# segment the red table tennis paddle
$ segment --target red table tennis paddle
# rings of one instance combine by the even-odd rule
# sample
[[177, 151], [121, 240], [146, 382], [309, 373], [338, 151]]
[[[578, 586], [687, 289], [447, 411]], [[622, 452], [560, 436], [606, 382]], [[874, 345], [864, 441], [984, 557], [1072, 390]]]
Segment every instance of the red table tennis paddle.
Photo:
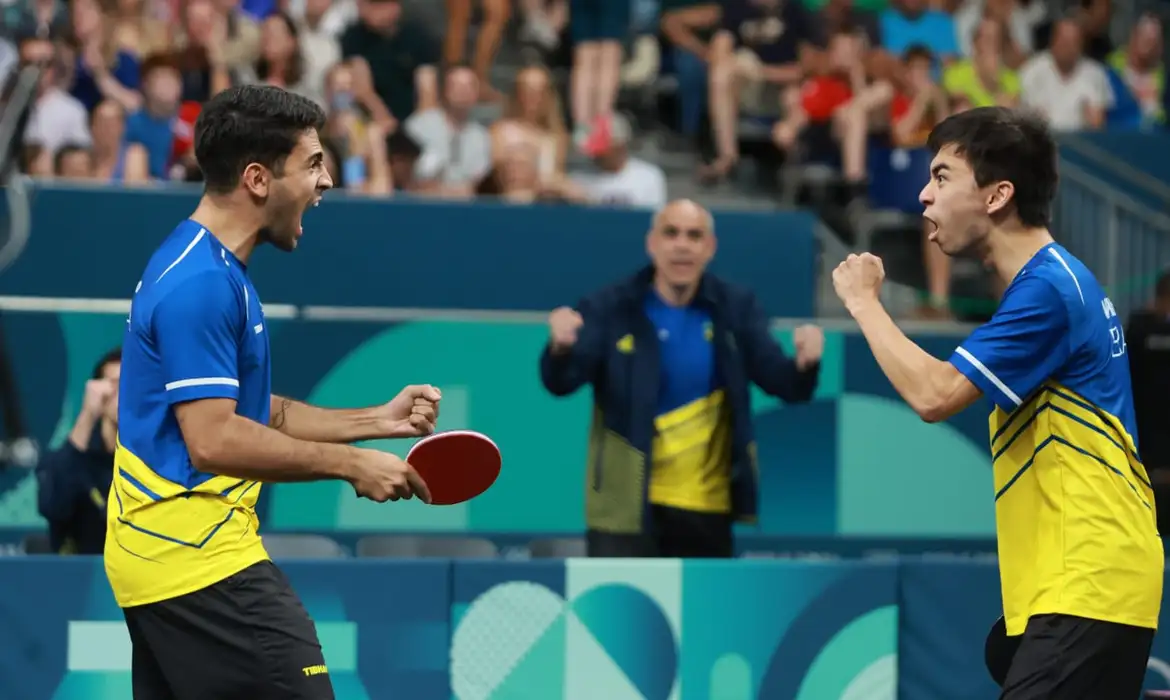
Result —
[[433, 434], [418, 441], [408, 452], [406, 460], [424, 480], [430, 492], [432, 505], [451, 505], [465, 502], [483, 493], [494, 483], [500, 473], [502, 458], [498, 446], [488, 437], [478, 432], [466, 430], [452, 430]]

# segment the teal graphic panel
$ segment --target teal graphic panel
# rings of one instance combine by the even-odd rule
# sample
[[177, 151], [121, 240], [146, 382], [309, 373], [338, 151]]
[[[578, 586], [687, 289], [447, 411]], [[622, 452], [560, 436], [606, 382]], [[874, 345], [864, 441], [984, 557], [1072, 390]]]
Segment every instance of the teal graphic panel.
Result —
[[[463, 507], [433, 508], [417, 503], [379, 504], [357, 499], [348, 485], [332, 482], [267, 487], [263, 513], [266, 530], [355, 532], [366, 531], [572, 532], [582, 529], [585, 449], [591, 399], [588, 389], [564, 400], [549, 396], [540, 385], [537, 362], [548, 332], [542, 323], [435, 320], [391, 324], [270, 319], [274, 364], [274, 391], [329, 407], [353, 407], [385, 402], [407, 383], [433, 383], [444, 391], [440, 429], [470, 428], [490, 434], [502, 448], [505, 466], [494, 488]], [[858, 535], [912, 537], [985, 537], [994, 532], [985, 407], [977, 406], [943, 425], [924, 425], [894, 394], [859, 335], [829, 332], [819, 391], [811, 404], [788, 407], [758, 391], [753, 398], [761, 465], [761, 519], [749, 532], [771, 535]], [[11, 346], [29, 421], [39, 440], [58, 446], [73, 423], [93, 361], [119, 341], [125, 321], [119, 315], [18, 313], [4, 317], [5, 335], [21, 340]], [[0, 527], [38, 527], [35, 480], [28, 474], [0, 483]], [[958, 339], [923, 335], [915, 339], [940, 358], [948, 355]], [[377, 446], [404, 454], [410, 443], [386, 441]], [[781, 343], [790, 344], [788, 331], [776, 331]]]

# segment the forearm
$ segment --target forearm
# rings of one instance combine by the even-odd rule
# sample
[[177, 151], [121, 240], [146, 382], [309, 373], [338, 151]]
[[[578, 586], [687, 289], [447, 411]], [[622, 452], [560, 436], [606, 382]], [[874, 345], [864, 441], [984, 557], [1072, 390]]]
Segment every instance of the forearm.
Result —
[[297, 439], [243, 417], [232, 415], [221, 427], [215, 440], [208, 440], [190, 455], [196, 467], [202, 471], [236, 478], [278, 483], [287, 482], [302, 482], [335, 479], [348, 479], [357, 458], [357, 448]]
[[763, 76], [770, 82], [781, 84], [785, 84], [798, 82], [803, 78], [804, 70], [799, 62], [787, 64], [777, 65], [765, 65], [762, 70]]
[[84, 452], [89, 449], [90, 444], [94, 430], [98, 422], [98, 418], [83, 411], [78, 417], [68, 437], [71, 444], [79, 451]]
[[271, 398], [271, 410], [270, 427], [290, 437], [306, 441], [326, 443], [349, 443], [387, 437], [386, 426], [382, 425], [373, 409], [329, 409], [316, 407], [274, 394]]
[[927, 353], [900, 330], [880, 303], [876, 301], [850, 310], [869, 345], [874, 356], [883, 372], [899, 394], [919, 416], [929, 420], [937, 414], [944, 399], [943, 392], [938, 391], [932, 379], [943, 362]]

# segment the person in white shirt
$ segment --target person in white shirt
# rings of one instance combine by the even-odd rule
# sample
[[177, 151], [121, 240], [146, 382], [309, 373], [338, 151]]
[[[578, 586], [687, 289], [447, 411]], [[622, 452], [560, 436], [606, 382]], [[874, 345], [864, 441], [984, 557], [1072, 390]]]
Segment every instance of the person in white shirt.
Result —
[[1107, 74], [1100, 64], [1083, 56], [1083, 36], [1079, 25], [1074, 20], [1066, 19], [1056, 23], [1053, 30], [1051, 48], [1035, 56], [1025, 64], [1020, 73], [1022, 106], [1036, 110], [1045, 115], [1053, 131], [1064, 132], [1102, 129], [1105, 122], [1105, 113], [1113, 104], [1114, 98]]
[[23, 140], [26, 145], [39, 145], [51, 159], [59, 149], [67, 144], [88, 147], [91, 142], [88, 114], [83, 104], [59, 86], [65, 72], [63, 64], [52, 43], [47, 39], [32, 37], [22, 40], [19, 49], [21, 64], [26, 65], [40, 62], [44, 67], [37, 86]]
[[459, 65], [447, 69], [444, 83], [443, 106], [415, 113], [407, 119], [404, 126], [406, 133], [420, 145], [422, 152], [415, 169], [415, 176], [425, 184], [422, 188], [451, 196], [470, 196], [479, 182], [491, 168], [491, 138], [486, 128], [471, 119], [471, 112], [479, 98], [479, 81], [470, 67]]
[[667, 202], [666, 175], [660, 167], [629, 155], [628, 146], [632, 138], [632, 127], [626, 118], [617, 114], [597, 118], [581, 150], [592, 157], [596, 168], [595, 172], [575, 176], [573, 180], [588, 201], [598, 204], [647, 208], [662, 208]]

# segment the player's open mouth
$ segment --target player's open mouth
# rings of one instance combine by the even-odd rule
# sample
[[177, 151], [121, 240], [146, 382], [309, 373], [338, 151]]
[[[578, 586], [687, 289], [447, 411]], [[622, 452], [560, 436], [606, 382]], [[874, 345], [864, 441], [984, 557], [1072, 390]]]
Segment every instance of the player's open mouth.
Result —
[[924, 215], [923, 218], [928, 223], [929, 227], [928, 240], [933, 242], [936, 238], [938, 233], [939, 227], [937, 223], [932, 219]]

